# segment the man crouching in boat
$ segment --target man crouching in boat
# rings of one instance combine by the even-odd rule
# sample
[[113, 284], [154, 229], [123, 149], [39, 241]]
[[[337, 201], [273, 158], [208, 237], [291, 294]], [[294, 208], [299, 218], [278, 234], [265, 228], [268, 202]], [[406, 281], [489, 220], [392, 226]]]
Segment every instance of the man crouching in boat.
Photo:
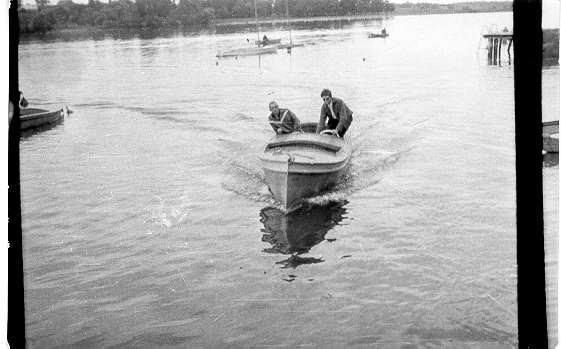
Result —
[[271, 113], [268, 118], [269, 121], [273, 129], [277, 135], [287, 134], [296, 131], [302, 132], [300, 122], [296, 115], [288, 109], [280, 109], [277, 102], [273, 101], [269, 103], [269, 109]]
[[[332, 97], [331, 91], [328, 89], [324, 89], [321, 93], [321, 97], [323, 100], [323, 104], [321, 108], [319, 121], [316, 129], [316, 133], [323, 134], [330, 134], [342, 138], [350, 126], [353, 119], [352, 117], [353, 113], [347, 105], [341, 99]], [[326, 121], [327, 116], [328, 117], [327, 124]]]

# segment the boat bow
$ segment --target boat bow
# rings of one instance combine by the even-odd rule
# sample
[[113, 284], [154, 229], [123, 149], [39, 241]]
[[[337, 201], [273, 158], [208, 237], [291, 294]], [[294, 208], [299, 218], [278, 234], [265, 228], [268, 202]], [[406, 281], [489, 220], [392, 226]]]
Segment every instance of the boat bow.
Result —
[[320, 135], [310, 132], [295, 132], [290, 134], [277, 136], [269, 141], [260, 157], [268, 186], [276, 201], [280, 203], [282, 209], [286, 212], [293, 211], [299, 207], [303, 199], [317, 195], [335, 185], [346, 169], [351, 155], [350, 144], [344, 139], [329, 135]]

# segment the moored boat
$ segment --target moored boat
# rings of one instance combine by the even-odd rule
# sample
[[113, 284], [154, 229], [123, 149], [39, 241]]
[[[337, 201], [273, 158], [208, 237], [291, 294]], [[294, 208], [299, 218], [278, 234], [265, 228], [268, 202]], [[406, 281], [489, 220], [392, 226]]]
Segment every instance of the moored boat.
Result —
[[277, 136], [270, 140], [260, 158], [264, 171], [266, 181], [273, 196], [284, 212], [289, 213], [299, 208], [305, 198], [312, 197], [321, 193], [336, 185], [345, 172], [350, 160], [352, 150], [348, 140], [330, 135], [319, 135], [315, 133], [316, 123], [306, 123], [302, 125], [304, 132], [294, 132], [290, 134]]
[[37, 108], [22, 108], [20, 111], [20, 129], [22, 131], [41, 127], [57, 123], [63, 120], [64, 116], [64, 110], [62, 109], [51, 111], [46, 110]]
[[550, 153], [559, 153], [559, 121], [557, 120], [555, 121], [542, 122], [542, 131], [543, 151]]

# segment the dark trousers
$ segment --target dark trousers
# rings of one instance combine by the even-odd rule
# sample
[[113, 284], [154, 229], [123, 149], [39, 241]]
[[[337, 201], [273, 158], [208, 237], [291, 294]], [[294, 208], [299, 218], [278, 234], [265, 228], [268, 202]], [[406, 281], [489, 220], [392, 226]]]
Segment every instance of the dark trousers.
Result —
[[[337, 119], [329, 118], [327, 124], [327, 129], [333, 130], [336, 129], [337, 126], [339, 122], [339, 119]], [[343, 127], [339, 133], [339, 137], [343, 137], [347, 130], [347, 127], [344, 127], [343, 125]]]

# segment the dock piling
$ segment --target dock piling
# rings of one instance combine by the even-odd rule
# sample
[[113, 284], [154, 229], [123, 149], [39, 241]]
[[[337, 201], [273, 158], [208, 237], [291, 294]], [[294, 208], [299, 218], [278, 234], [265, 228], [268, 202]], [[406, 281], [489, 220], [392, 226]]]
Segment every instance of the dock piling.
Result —
[[513, 37], [513, 33], [506, 28], [502, 32], [494, 31], [483, 35], [488, 41], [488, 64], [493, 66], [498, 65], [500, 66], [502, 62], [502, 45], [508, 41], [507, 53], [508, 55], [508, 64], [511, 65], [511, 57], [510, 50], [512, 45]]

